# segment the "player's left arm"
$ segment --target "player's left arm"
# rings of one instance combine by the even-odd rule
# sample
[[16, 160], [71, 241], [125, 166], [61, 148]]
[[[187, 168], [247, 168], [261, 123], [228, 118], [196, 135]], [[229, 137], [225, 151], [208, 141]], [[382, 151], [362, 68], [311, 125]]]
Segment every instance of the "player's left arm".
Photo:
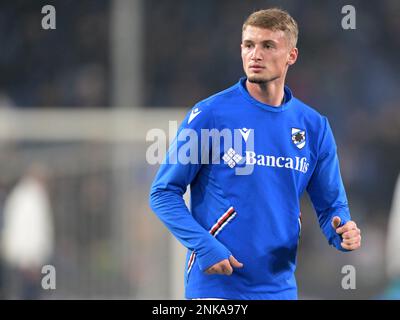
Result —
[[342, 251], [349, 251], [357, 249], [361, 246], [361, 232], [357, 225], [351, 218], [345, 189], [342, 181], [337, 153], [337, 149], [333, 134], [327, 119], [323, 116], [324, 126], [324, 131], [319, 143], [319, 151], [317, 163], [307, 187], [308, 192], [317, 214], [320, 226], [329, 243]]
[[344, 225], [340, 227], [341, 222], [340, 218], [336, 216], [332, 220], [332, 226], [336, 231], [337, 234], [341, 235], [342, 239], [341, 245], [344, 249], [352, 251], [358, 249], [361, 245], [361, 230], [357, 226], [355, 222], [350, 220]]

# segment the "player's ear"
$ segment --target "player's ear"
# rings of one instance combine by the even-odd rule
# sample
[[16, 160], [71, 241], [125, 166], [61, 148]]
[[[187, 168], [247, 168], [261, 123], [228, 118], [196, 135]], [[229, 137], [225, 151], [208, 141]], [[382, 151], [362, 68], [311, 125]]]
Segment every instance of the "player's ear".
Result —
[[291, 49], [289, 53], [287, 64], [289, 65], [293, 65], [296, 61], [298, 56], [298, 49], [295, 47]]

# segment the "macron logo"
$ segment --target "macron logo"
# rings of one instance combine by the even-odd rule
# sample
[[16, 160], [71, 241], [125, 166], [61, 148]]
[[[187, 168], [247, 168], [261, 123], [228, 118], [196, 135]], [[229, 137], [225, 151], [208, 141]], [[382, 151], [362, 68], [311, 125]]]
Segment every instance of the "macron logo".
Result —
[[201, 112], [202, 111], [197, 108], [196, 108], [194, 109], [193, 109], [190, 115], [188, 120], [188, 124], [190, 124], [193, 119], [198, 116]]
[[243, 128], [238, 130], [240, 131], [240, 132], [242, 136], [245, 141], [246, 142], [247, 142], [249, 135], [252, 129]]

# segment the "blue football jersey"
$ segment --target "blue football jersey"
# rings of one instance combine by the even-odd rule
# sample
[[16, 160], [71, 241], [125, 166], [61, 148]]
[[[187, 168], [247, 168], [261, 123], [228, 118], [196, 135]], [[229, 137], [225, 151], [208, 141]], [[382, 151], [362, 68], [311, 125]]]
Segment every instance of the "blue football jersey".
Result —
[[[150, 193], [150, 206], [171, 232], [188, 250], [186, 262], [185, 281], [186, 298], [263, 299], [297, 299], [297, 289], [295, 275], [297, 247], [301, 229], [300, 208], [300, 196], [307, 190], [316, 212], [320, 226], [329, 243], [342, 251], [341, 238], [330, 225], [333, 216], [340, 216], [342, 225], [351, 219], [346, 196], [340, 173], [335, 141], [327, 118], [294, 97], [289, 88], [285, 87], [284, 103], [278, 107], [266, 105], [254, 99], [246, 90], [246, 78], [241, 78], [237, 84], [196, 104], [183, 121], [153, 182]], [[234, 269], [233, 275], [207, 275], [203, 271], [223, 259], [228, 259], [231, 254], [243, 264], [243, 268]], [[190, 184], [191, 200], [190, 211], [185, 204], [182, 196]]]

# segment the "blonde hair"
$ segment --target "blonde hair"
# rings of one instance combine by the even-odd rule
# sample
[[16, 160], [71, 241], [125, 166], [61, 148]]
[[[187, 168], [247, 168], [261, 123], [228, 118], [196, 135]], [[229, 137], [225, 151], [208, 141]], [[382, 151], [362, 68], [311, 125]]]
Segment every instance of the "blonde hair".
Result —
[[277, 8], [271, 8], [269, 9], [261, 10], [253, 13], [247, 18], [243, 25], [242, 31], [244, 31], [247, 26], [257, 27], [274, 31], [280, 30], [285, 32], [287, 38], [289, 43], [292, 47], [296, 47], [297, 42], [298, 38], [298, 26], [296, 22], [290, 15], [287, 11]]

